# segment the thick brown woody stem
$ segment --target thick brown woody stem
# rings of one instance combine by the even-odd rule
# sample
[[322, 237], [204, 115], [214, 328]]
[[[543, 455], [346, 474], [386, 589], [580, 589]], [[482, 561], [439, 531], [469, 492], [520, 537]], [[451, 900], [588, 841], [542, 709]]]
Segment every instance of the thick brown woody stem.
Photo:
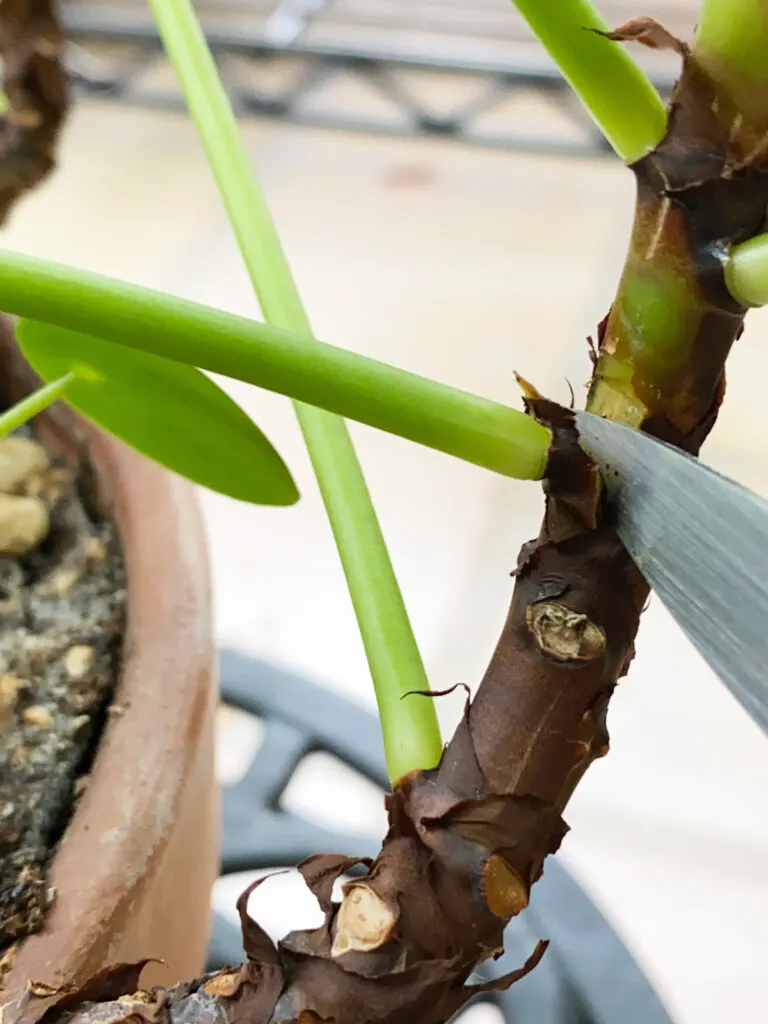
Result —
[[[346, 885], [341, 905], [331, 899], [335, 882], [356, 862], [330, 854], [311, 858], [299, 867], [326, 915], [317, 930], [292, 933], [276, 947], [246, 913], [247, 893], [239, 901], [247, 960], [244, 966], [169, 992], [77, 1010], [73, 1024], [138, 1018], [195, 1024], [442, 1024], [478, 990], [465, 984], [477, 964], [501, 951], [506, 923], [527, 905], [531, 886], [567, 831], [561, 814], [587, 766], [608, 751], [607, 706], [619, 679], [627, 670], [648, 588], [612, 529], [609, 509], [603, 508], [596, 471], [579, 445], [572, 414], [527, 389], [528, 411], [552, 429], [554, 437], [545, 484], [546, 514], [539, 538], [521, 550], [510, 612], [487, 673], [437, 768], [407, 777], [388, 798], [390, 829], [366, 876]], [[724, 287], [722, 265], [730, 246], [762, 228], [768, 202], [768, 167], [748, 118], [737, 112], [684, 47], [646, 19], [613, 35], [678, 48], [685, 65], [671, 108], [668, 133], [656, 151], [633, 167], [639, 185], [635, 227], [616, 302], [602, 327], [589, 407], [696, 452], [713, 424], [724, 385], [723, 364], [745, 316]], [[77, 1006], [82, 993], [31, 999], [19, 1016], [33, 1024], [47, 1014], [46, 1024]], [[504, 988], [533, 968], [545, 949], [542, 943], [521, 969], [484, 987]]]
[[56, 0], [3, 0], [0, 4], [0, 55], [2, 59], [6, 110], [0, 121], [0, 224], [4, 223], [17, 200], [44, 179], [54, 167], [58, 138], [68, 107], [67, 77], [63, 65], [64, 35], [58, 18]]

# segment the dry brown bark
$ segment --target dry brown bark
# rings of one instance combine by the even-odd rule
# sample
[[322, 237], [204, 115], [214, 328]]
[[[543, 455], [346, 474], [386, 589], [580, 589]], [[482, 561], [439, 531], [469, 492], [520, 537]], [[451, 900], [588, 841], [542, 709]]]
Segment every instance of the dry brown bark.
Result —
[[55, 0], [3, 0], [0, 4], [0, 51], [4, 72], [4, 86], [7, 108], [0, 120], [0, 224], [5, 222], [13, 206], [25, 193], [39, 184], [54, 169], [58, 139], [68, 108], [68, 84], [63, 62], [65, 39], [59, 19]]
[[[552, 427], [554, 439], [545, 483], [546, 513], [540, 536], [521, 550], [510, 612], [486, 675], [437, 768], [404, 778], [387, 799], [391, 827], [365, 877], [346, 884], [342, 904], [332, 901], [333, 884], [354, 862], [342, 856], [319, 855], [299, 866], [326, 915], [321, 928], [291, 933], [276, 947], [246, 912], [247, 892], [239, 902], [247, 961], [241, 966], [165, 991], [116, 997], [135, 989], [138, 976], [124, 967], [95, 979], [88, 992], [32, 992], [17, 1018], [33, 1024], [72, 1018], [72, 1024], [142, 1019], [171, 1024], [318, 1024], [442, 1024], [479, 990], [465, 984], [476, 965], [501, 951], [505, 924], [528, 904], [530, 889], [567, 830], [561, 814], [589, 763], [608, 752], [607, 709], [612, 692], [629, 665], [647, 587], [613, 530], [594, 467], [579, 445], [571, 413], [527, 390], [527, 411]], [[723, 258], [732, 244], [762, 230], [768, 199], [768, 167], [755, 144], [756, 129], [734, 111], [684, 47], [672, 41], [684, 58], [684, 71], [673, 100], [667, 135], [655, 152], [633, 167], [638, 183], [637, 213], [630, 250], [616, 302], [602, 326], [589, 407], [614, 416], [695, 453], [711, 428], [724, 390], [724, 363], [746, 313], [728, 294], [722, 275]], [[660, 350], [637, 344], [638, 325], [627, 318], [633, 286], [650, 265], [657, 269], [660, 283], [675, 282], [678, 311]], [[623, 27], [615, 36], [667, 46], [671, 39], [647, 22]], [[523, 967], [486, 987], [505, 988], [534, 967], [545, 950], [542, 942]], [[630, 376], [613, 372], [620, 361]]]

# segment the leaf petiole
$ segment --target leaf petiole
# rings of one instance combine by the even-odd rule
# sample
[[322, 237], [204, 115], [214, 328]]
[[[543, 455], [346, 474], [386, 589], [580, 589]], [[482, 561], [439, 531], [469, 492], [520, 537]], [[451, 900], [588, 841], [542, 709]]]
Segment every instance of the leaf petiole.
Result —
[[610, 28], [588, 0], [512, 0], [621, 159], [630, 165], [651, 151], [663, 137], [667, 122], [666, 108], [658, 92], [624, 46], [610, 41], [600, 34]]
[[[370, 668], [380, 715], [388, 770], [393, 783], [411, 771], [434, 767], [442, 754], [442, 743], [435, 710], [431, 702], [401, 696], [411, 690], [428, 689], [427, 677], [376, 513], [345, 421], [313, 406], [295, 403], [295, 409], [335, 539]], [[272, 218], [252, 167], [214, 61], [190, 0], [150, 0], [158, 29], [185, 96], [225, 204], [248, 272], [267, 322], [312, 339], [312, 330]]]
[[0, 251], [0, 307], [6, 312], [194, 366], [276, 392], [432, 448], [517, 480], [542, 478], [552, 435], [546, 428], [516, 409], [395, 367], [375, 359], [304, 336], [157, 291], [19, 253]]

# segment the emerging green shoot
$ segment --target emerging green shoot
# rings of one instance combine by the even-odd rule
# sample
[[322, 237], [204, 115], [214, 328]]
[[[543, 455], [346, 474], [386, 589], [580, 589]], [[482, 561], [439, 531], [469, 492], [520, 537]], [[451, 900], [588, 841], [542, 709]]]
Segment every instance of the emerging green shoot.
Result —
[[0, 437], [5, 437], [37, 415], [64, 396], [77, 379], [77, 374], [68, 372], [37, 390], [4, 412], [0, 416]]
[[726, 283], [734, 298], [746, 305], [759, 306], [768, 304], [768, 234], [763, 234], [739, 245], [734, 248], [725, 269]]

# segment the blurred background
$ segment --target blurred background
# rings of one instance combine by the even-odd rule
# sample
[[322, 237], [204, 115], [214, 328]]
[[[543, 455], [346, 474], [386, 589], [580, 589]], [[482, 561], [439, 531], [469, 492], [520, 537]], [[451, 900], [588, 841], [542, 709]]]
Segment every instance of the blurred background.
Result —
[[[608, 308], [622, 263], [632, 216], [633, 177], [613, 158], [507, 0], [202, 0], [198, 5], [319, 337], [516, 406], [515, 369], [556, 400], [583, 402], [589, 369], [586, 340]], [[632, 672], [620, 685], [610, 713], [612, 755], [594, 766], [567, 810], [571, 830], [560, 855], [614, 926], [678, 1023], [766, 1020], [768, 888], [768, 745], [655, 600], [642, 625]], [[65, 2], [72, 38], [70, 64], [80, 97], [66, 131], [58, 174], [18, 208], [3, 245], [169, 291], [244, 315], [259, 315], [214, 185], [142, 2]], [[537, 485], [506, 480], [383, 434], [351, 424], [434, 688], [479, 681], [505, 616], [518, 547], [537, 532], [542, 503]], [[370, 678], [329, 530], [289, 401], [235, 383], [223, 382], [278, 446], [298, 480], [303, 500], [289, 510], [254, 508], [201, 492], [210, 538], [221, 642], [299, 672], [372, 709]], [[725, 407], [703, 458], [768, 497], [768, 445], [764, 416], [768, 314], [757, 311], [731, 357]], [[326, 754], [306, 758], [285, 796], [290, 809], [343, 829], [382, 834], [384, 822], [379, 796]], [[606, 0], [602, 12], [615, 25], [642, 12], [689, 36], [695, 21], [695, 0], [648, 0], [638, 8]], [[222, 712], [221, 778], [231, 781], [244, 771], [257, 738], [252, 724], [233, 712]], [[262, 888], [254, 907], [274, 931], [307, 923], [307, 906], [298, 886]], [[664, 54], [637, 54], [662, 88], [668, 90], [678, 69]], [[446, 733], [456, 721], [461, 698], [438, 704]], [[242, 879], [229, 879], [215, 897], [229, 909]]]

